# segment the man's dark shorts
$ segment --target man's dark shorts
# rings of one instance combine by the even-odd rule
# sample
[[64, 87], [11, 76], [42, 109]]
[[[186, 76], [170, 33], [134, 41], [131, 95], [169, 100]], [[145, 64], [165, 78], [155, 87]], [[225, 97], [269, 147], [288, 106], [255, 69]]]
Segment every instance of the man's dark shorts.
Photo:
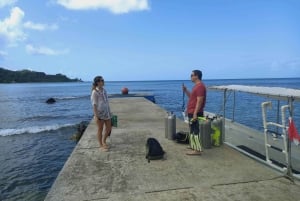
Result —
[[[199, 134], [200, 132], [199, 127], [199, 123], [198, 119], [191, 122], [192, 117], [193, 119], [193, 114], [188, 114], [189, 123], [190, 121], [191, 123], [189, 124], [190, 128], [190, 133], [193, 134]], [[203, 112], [201, 113], [197, 113], [197, 117], [203, 117]]]

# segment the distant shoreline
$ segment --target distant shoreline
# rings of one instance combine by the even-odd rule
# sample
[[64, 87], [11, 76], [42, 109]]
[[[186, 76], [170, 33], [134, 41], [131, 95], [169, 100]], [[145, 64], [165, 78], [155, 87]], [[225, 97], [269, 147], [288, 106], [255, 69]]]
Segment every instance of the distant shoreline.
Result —
[[39, 72], [27, 70], [23, 70], [15, 71], [5, 69], [0, 67], [0, 83], [8, 83], [6, 84], [13, 83], [46, 83], [65, 82], [82, 82], [82, 80], [77, 78], [73, 79], [69, 78], [63, 74], [49, 75], [43, 72]]

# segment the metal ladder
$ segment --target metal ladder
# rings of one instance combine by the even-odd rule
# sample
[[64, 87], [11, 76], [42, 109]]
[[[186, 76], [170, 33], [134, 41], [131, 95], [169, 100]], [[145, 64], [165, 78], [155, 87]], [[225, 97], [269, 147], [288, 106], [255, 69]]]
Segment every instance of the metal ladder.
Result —
[[[278, 166], [273, 164], [273, 163], [270, 159], [269, 153], [269, 149], [271, 148], [284, 154], [285, 156], [286, 164], [288, 167], [289, 162], [288, 143], [288, 139], [286, 122], [286, 118], [285, 114], [287, 109], [289, 109], [289, 105], [285, 105], [281, 106], [281, 120], [282, 118], [281, 124], [273, 122], [268, 122], [267, 119], [266, 112], [267, 114], [267, 109], [268, 107], [272, 108], [272, 102], [264, 102], [261, 104], [262, 110], [263, 123], [264, 131], [265, 145], [266, 159], [267, 163], [276, 168], [285, 170], [287, 169], [286, 167], [282, 168]], [[283, 138], [283, 148], [276, 147], [272, 145], [268, 142], [268, 133], [275, 133]], [[274, 126], [282, 129], [282, 133], [280, 134], [268, 129], [269, 126]]]

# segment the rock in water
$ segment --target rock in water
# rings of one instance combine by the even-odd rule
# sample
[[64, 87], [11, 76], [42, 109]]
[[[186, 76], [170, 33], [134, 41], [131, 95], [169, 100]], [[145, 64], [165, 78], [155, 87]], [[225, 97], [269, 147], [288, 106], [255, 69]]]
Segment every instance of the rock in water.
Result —
[[85, 130], [87, 128], [88, 122], [84, 121], [81, 122], [81, 123], [77, 125], [77, 132], [71, 136], [71, 139], [76, 141], [77, 142], [79, 141]]
[[46, 100], [47, 105], [48, 104], [52, 104], [56, 102], [57, 101], [53, 98], [50, 98]]

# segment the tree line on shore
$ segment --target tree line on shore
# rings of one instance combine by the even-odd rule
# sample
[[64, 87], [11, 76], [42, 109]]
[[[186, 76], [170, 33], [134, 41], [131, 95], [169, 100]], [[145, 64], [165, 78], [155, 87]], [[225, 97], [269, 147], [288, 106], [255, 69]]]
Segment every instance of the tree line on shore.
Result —
[[82, 80], [77, 78], [73, 79], [71, 79], [66, 76], [62, 74], [49, 75], [44, 73], [45, 72], [39, 72], [28, 70], [24, 70], [14, 71], [5, 69], [0, 67], [0, 83], [19, 83], [38, 82], [81, 82]]

